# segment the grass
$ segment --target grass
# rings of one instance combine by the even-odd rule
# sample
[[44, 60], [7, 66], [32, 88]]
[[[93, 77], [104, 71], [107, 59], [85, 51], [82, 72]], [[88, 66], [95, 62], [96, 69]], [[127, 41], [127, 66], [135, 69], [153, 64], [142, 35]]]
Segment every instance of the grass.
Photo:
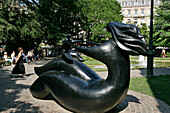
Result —
[[92, 65], [94, 66], [95, 65], [105, 65], [101, 62], [96, 60], [86, 60], [84, 63], [84, 64], [89, 65], [93, 66]]
[[[154, 57], [154, 60], [170, 60], [170, 58], [166, 58]], [[138, 60], [139, 58], [139, 56], [130, 56], [130, 59], [133, 60]]]
[[154, 60], [170, 60], [170, 58], [166, 58], [154, 57]]
[[164, 76], [159, 76], [152, 78], [147, 78], [143, 77], [137, 78], [131, 78], [130, 83], [129, 89], [134, 91], [142, 93], [156, 98], [161, 100], [165, 102], [169, 105], [170, 105], [170, 75], [162, 75]]
[[[166, 75], [162, 76], [159, 76], [152, 78], [138, 77], [140, 78], [131, 78], [130, 83], [129, 89], [134, 91], [142, 93], [156, 98], [161, 100], [165, 102], [169, 105], [170, 105], [170, 75]], [[97, 68], [93, 68], [93, 66], [98, 65], [105, 65], [99, 61], [96, 60], [92, 58], [84, 56], [83, 58], [87, 61], [83, 62], [95, 71], [107, 71], [107, 69]], [[170, 66], [169, 64], [170, 62], [163, 62], [163, 64], [159, 64], [159, 67], [168, 67]], [[134, 57], [130, 57], [130, 59], [134, 59], [138, 60], [140, 58], [132, 56]], [[166, 59], [161, 58], [156, 58], [153, 60], [165, 60]], [[166, 58], [167, 59], [166, 60], [170, 60], [170, 59]], [[157, 63], [159, 63], [158, 61]]]
[[97, 72], [106, 71], [107, 71], [107, 67], [106, 69], [104, 68], [94, 68], [94, 66], [96, 66], [105, 65], [105, 64], [101, 62], [90, 57], [84, 56], [83, 55], [83, 59], [85, 59], [85, 63], [84, 61], [83, 63], [88, 66], [93, 70]]
[[[101, 62], [90, 57], [88, 57], [84, 55], [83, 56], [83, 57], [85, 60], [84, 64], [88, 65], [89, 67], [95, 71], [107, 71], [107, 67], [106, 69], [100, 68], [94, 68], [94, 66], [104, 65], [106, 65]], [[170, 67], [170, 62], [161, 62], [164, 60], [170, 60], [169, 58], [164, 58], [166, 59], [162, 58], [154, 58], [154, 62], [155, 66], [154, 65], [155, 68], [164, 67]], [[139, 57], [137, 56], [130, 56], [130, 60], [131, 64], [138, 64], [139, 62], [134, 61], [139, 59]], [[131, 68], [134, 69], [138, 69], [143, 67], [136, 66], [135, 68]]]

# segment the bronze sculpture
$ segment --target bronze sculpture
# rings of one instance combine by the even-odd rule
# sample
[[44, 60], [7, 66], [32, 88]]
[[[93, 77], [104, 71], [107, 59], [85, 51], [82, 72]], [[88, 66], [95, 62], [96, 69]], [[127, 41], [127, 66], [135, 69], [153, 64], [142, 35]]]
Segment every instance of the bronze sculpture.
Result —
[[[96, 46], [90, 47], [84, 48], [86, 47], [81, 47], [74, 45], [75, 41], [70, 39], [65, 41], [63, 45], [63, 53], [62, 58], [52, 61], [48, 63], [41, 67], [35, 67], [35, 71], [39, 78], [34, 82], [30, 88], [31, 93], [35, 98], [39, 98], [44, 99], [51, 94], [61, 105], [70, 110], [76, 112], [99, 113], [108, 111], [123, 101], [126, 96], [128, 90], [130, 78], [130, 68], [129, 55], [137, 55], [141, 54], [146, 55], [146, 44], [143, 38], [140, 34], [140, 29], [135, 26], [130, 24], [126, 24], [115, 22], [111, 22], [107, 24], [107, 29], [112, 35], [113, 39], [105, 43]], [[80, 55], [76, 52], [71, 50], [71, 47], [73, 47], [80, 52], [81, 52], [106, 64], [108, 71], [108, 76], [105, 80], [103, 79], [87, 66], [82, 63], [83, 60]]]

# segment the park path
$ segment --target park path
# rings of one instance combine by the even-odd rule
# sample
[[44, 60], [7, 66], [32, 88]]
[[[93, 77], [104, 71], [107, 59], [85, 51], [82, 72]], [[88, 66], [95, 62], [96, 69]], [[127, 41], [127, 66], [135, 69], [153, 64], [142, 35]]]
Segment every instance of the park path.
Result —
[[[44, 61], [37, 61], [36, 63], [26, 64], [25, 64], [27, 76], [29, 76], [27, 78], [23, 78], [19, 76], [17, 76], [13, 78], [11, 78], [8, 76], [11, 71], [13, 67], [14, 66], [6, 66], [2, 68], [0, 68], [0, 98], [1, 96], [0, 103], [0, 112], [3, 113], [71, 113], [71, 112], [64, 109], [58, 105], [58, 104], [51, 100], [42, 100], [36, 99], [30, 94], [29, 89], [30, 85], [37, 79], [36, 73], [35, 75], [33, 68], [36, 66], [40, 66], [50, 61], [52, 59], [48, 59]], [[170, 106], [169, 106], [164, 102], [160, 100], [140, 93], [132, 91], [129, 90], [127, 96], [123, 102], [114, 109], [113, 109], [107, 113], [114, 113], [118, 112], [123, 113], [169, 113], [170, 109]], [[137, 70], [133, 70], [130, 72], [134, 75], [130, 75], [133, 77], [139, 77], [138, 74], [141, 76], [145, 75], [145, 71]], [[106, 74], [106, 72], [102, 72], [104, 73], [98, 73], [104, 78]], [[170, 74], [169, 72], [169, 68], [165, 68], [166, 72]], [[137, 76], [132, 76], [135, 75]]]

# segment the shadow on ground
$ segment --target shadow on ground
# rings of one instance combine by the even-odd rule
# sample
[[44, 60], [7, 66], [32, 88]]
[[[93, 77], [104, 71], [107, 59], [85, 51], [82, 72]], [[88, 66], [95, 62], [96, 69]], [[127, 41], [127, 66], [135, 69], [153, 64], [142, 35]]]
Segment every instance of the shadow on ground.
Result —
[[139, 103], [140, 105], [139, 99], [131, 95], [127, 95], [124, 101], [118, 105], [114, 108], [107, 112], [105, 113], [118, 113], [125, 109], [128, 105], [129, 102]]
[[[170, 89], [168, 86], [164, 86], [167, 84], [170, 84], [170, 81], [167, 80], [170, 80], [166, 78], [169, 77], [170, 73], [170, 68], [166, 67], [162, 67], [164, 68], [154, 68], [153, 71], [153, 77], [151, 78], [147, 78], [147, 81], [150, 87], [155, 98], [159, 99], [165, 102], [166, 98], [161, 95], [167, 95], [166, 96], [166, 97], [170, 97], [169, 89]], [[158, 104], [157, 109], [158, 107], [159, 111], [163, 113], [164, 112], [166, 111], [162, 110], [162, 107], [160, 107], [162, 103], [162, 101], [161, 103], [158, 99], [157, 101]], [[141, 73], [141, 75], [146, 76], [147, 76], [147, 69], [140, 69]], [[162, 92], [166, 92], [163, 94]], [[167, 82], [166, 83], [166, 84], [163, 83]], [[161, 92], [160, 89], [161, 90], [163, 91]], [[166, 75], [168, 76], [165, 76]], [[158, 84], [160, 85], [157, 85]]]
[[[159, 68], [154, 68], [153, 71], [154, 76], [165, 75], [170, 74], [170, 68], [166, 67], [163, 67]], [[147, 71], [146, 67], [145, 69], [138, 69], [142, 72], [139, 73], [143, 76], [146, 76], [147, 72]]]
[[[27, 78], [26, 78], [16, 77], [11, 79], [9, 76], [9, 75], [11, 71], [10, 69], [2, 68], [0, 68], [0, 93], [1, 100], [0, 98], [0, 112], [6, 112], [6, 111], [22, 113], [27, 112], [33, 112], [31, 111], [37, 112], [39, 113], [44, 112], [41, 108], [42, 106], [44, 107], [43, 103], [42, 105], [41, 103], [43, 101], [38, 101], [39, 103], [31, 103], [34, 102], [34, 99], [30, 101], [29, 99], [27, 100], [23, 98], [30, 98], [30, 97], [20, 95], [24, 95], [24, 93], [28, 93], [30, 91], [28, 91], [31, 84], [25, 83], [24, 82], [28, 82], [28, 80], [34, 73], [33, 70], [33, 66], [37, 65], [38, 66], [43, 65], [51, 60], [48, 59], [42, 62], [40, 61], [37, 61], [27, 65], [28, 67], [32, 67], [32, 71], [29, 71], [29, 73], [27, 73], [27, 76], [31, 76]], [[117, 113], [123, 111], [129, 104], [131, 102], [140, 104], [139, 99], [131, 95], [127, 95], [127, 96], [123, 102], [115, 107], [115, 108], [107, 112], [108, 113]], [[160, 90], [153, 87], [155, 85], [148, 80], [148, 84], [149, 83], [153, 93], [154, 93], [155, 97], [158, 98], [157, 90]], [[143, 76], [146, 75], [146, 69], [140, 69], [141, 73]], [[50, 107], [56, 110], [58, 110], [62, 108], [57, 109], [55, 105], [54, 107]], [[162, 68], [158, 71], [162, 72], [164, 68]], [[157, 106], [160, 111], [163, 112], [159, 106]], [[52, 102], [51, 105], [53, 105], [56, 104]], [[49, 106], [48, 102], [46, 100], [47, 106], [48, 104]], [[48, 106], [47, 107], [45, 106], [45, 108], [46, 110]], [[157, 102], [160, 104], [162, 104], [158, 102], [160, 101]], [[27, 79], [27, 81], [25, 80]], [[32, 99], [32, 96], [31, 98]]]
[[[2, 68], [0, 70], [0, 98], [1, 96], [0, 103], [1, 103], [0, 106], [0, 112], [10, 111], [11, 112], [18, 112], [22, 113], [28, 111], [42, 112], [38, 107], [34, 106], [31, 104], [25, 101], [20, 100], [20, 98], [22, 94], [22, 90], [29, 90], [27, 89], [31, 86], [28, 85], [17, 83], [17, 81], [22, 81], [23, 79], [23, 81], [27, 78], [16, 77], [18, 78], [12, 78], [12, 80], [9, 76], [10, 72], [10, 70]], [[28, 74], [28, 76], [29, 76], [33, 74]]]

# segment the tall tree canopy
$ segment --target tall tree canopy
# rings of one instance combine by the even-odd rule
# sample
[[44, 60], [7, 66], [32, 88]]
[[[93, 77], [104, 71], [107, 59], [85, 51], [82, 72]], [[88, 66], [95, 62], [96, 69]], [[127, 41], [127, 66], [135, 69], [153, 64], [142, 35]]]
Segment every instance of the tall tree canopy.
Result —
[[107, 24], [111, 21], [115, 21], [120, 22], [122, 21], [123, 17], [120, 12], [121, 8], [120, 4], [115, 0], [14, 0], [14, 2], [9, 0], [4, 0], [2, 8], [0, 8], [0, 33], [1, 31], [0, 40], [9, 44], [7, 46], [20, 46], [24, 45], [25, 47], [30, 49], [39, 44], [44, 39], [48, 44], [55, 45], [58, 43], [70, 33], [77, 38], [81, 38], [79, 34], [84, 31], [84, 35], [88, 41], [89, 40], [100, 42], [105, 41], [106, 37], [110, 35], [105, 28]]
[[108, 23], [112, 21], [122, 22], [123, 17], [120, 12], [121, 8], [120, 4], [115, 0], [79, 0], [80, 2], [79, 4], [82, 11], [82, 13], [85, 18], [85, 25], [83, 29], [83, 30], [88, 31], [88, 38], [90, 38], [95, 41], [100, 42], [105, 40], [108, 35], [110, 35], [106, 30], [105, 28]]
[[[2, 7], [0, 11], [0, 34], [1, 32], [0, 38], [1, 42], [2, 42], [6, 43], [7, 47], [7, 48], [12, 49], [16, 48], [19, 46], [25, 47], [23, 48], [25, 49], [32, 49], [32, 48], [40, 43], [43, 35], [42, 35], [43, 33], [41, 25], [39, 21], [39, 16], [38, 18], [37, 13], [25, 6], [24, 3], [23, 3], [19, 1], [11, 1], [7, 0], [3, 2]], [[11, 51], [13, 50], [8, 50]]]
[[[94, 41], [101, 41], [102, 39], [99, 38], [103, 37], [104, 41], [106, 39], [104, 38], [108, 36], [108, 34], [104, 28], [105, 28], [107, 24], [111, 21], [116, 21], [121, 22], [123, 18], [123, 17], [120, 12], [121, 8], [120, 4], [115, 0], [41, 0], [39, 9], [40, 13], [44, 19], [44, 25], [47, 26], [48, 30], [48, 41], [55, 39], [60, 39], [59, 37], [63, 38], [64, 37], [68, 34], [70, 33], [74, 36], [79, 36], [78, 34], [82, 31], [84, 31], [87, 39], [89, 39], [92, 37], [93, 42]], [[100, 40], [94, 40], [96, 39], [100, 39]], [[56, 41], [51, 41], [54, 42]]]
[[153, 37], [154, 45], [157, 46], [163, 46], [170, 47], [170, 2], [167, 0], [162, 0], [162, 2], [158, 8], [157, 7], [156, 13], [154, 17], [154, 33]]

